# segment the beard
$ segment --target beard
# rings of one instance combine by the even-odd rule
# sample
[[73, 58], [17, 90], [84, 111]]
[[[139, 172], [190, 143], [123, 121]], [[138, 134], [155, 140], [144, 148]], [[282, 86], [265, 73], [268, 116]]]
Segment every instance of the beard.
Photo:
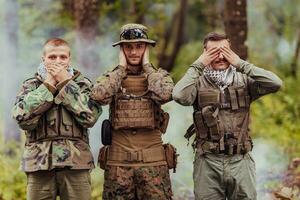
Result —
[[142, 61], [141, 57], [136, 56], [132, 56], [132, 57], [127, 58], [127, 63], [131, 65], [132, 66], [140, 66], [141, 65], [141, 61]]

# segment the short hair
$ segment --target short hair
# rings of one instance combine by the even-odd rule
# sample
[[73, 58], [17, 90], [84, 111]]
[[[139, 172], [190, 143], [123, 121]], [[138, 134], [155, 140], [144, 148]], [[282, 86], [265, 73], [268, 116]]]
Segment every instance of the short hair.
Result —
[[44, 44], [44, 46], [48, 45], [57, 46], [69, 46], [68, 42], [67, 42], [64, 40], [60, 38], [51, 38], [47, 40]]
[[43, 48], [43, 53], [45, 53], [45, 47], [48, 45], [55, 47], [61, 46], [65, 46], [70, 47], [67, 41], [64, 40], [60, 38], [51, 38], [49, 39], [44, 43]]
[[207, 46], [208, 41], [217, 41], [224, 40], [228, 40], [229, 44], [230, 42], [230, 41], [228, 37], [227, 36], [227, 35], [214, 32], [212, 32], [208, 33], [204, 38], [203, 43], [204, 48], [208, 47]]

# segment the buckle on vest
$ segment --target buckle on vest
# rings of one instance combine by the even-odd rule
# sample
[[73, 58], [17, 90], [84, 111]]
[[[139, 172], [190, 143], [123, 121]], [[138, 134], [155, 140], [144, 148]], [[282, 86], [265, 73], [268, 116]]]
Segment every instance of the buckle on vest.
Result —
[[237, 145], [231, 144], [225, 144], [225, 149], [223, 153], [227, 155], [234, 155], [238, 154], [237, 149]]
[[125, 157], [127, 157], [126, 161], [131, 162], [139, 161], [139, 152], [126, 152], [127, 156]]
[[221, 103], [219, 104], [221, 109], [227, 109], [231, 108], [231, 104], [229, 103]]
[[224, 140], [225, 144], [229, 139], [234, 139], [234, 133], [229, 132], [225, 132], [224, 135]]

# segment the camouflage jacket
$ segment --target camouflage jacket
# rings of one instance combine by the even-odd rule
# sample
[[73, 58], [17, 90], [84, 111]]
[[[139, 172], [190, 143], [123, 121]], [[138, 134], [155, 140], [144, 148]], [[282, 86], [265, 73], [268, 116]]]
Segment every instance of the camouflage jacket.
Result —
[[[72, 79], [58, 84], [56, 88], [53, 88], [43, 82], [43, 80], [38, 74], [33, 78], [26, 80], [23, 84], [21, 90], [16, 99], [15, 105], [12, 110], [12, 115], [20, 127], [27, 134], [31, 131], [37, 128], [39, 121], [45, 112], [51, 109], [54, 104], [60, 104], [70, 112], [78, 124], [85, 128], [92, 127], [102, 112], [101, 106], [89, 98], [92, 85], [91, 82], [77, 71], [75, 73]], [[65, 139], [60, 139], [54, 140], [32, 142], [26, 142], [21, 165], [22, 170], [26, 172], [31, 172], [39, 170], [50, 170], [54, 168], [69, 167], [72, 169], [89, 169], [94, 168], [93, 158], [88, 144], [81, 140], [76, 141]]]
[[[96, 83], [92, 90], [91, 98], [95, 100], [102, 105], [106, 105], [111, 103], [113, 96], [120, 90], [121, 86], [122, 79], [129, 73], [133, 73], [129, 69], [125, 69], [125, 67], [119, 65], [115, 69], [110, 72], [108, 72], [98, 78]], [[160, 104], [163, 104], [172, 100], [172, 96], [171, 96], [174, 84], [172, 79], [167, 71], [160, 68], [157, 71], [151, 64], [147, 64], [143, 67], [143, 71], [147, 77], [148, 83], [148, 90], [152, 99]]]

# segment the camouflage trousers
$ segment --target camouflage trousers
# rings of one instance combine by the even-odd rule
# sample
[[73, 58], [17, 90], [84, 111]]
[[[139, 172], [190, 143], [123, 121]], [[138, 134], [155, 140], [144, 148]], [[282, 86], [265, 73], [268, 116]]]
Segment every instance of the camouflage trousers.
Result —
[[59, 170], [43, 171], [31, 172], [27, 173], [27, 200], [56, 200], [56, 196], [60, 196], [60, 200], [91, 200], [91, 187], [90, 174], [89, 170], [77, 170], [61, 169]]
[[204, 155], [199, 155], [199, 152], [196, 153], [194, 164], [194, 172], [193, 172], [195, 200], [257, 200], [255, 186], [256, 182], [255, 165], [254, 161], [249, 153], [244, 155], [230, 155], [205, 153]]
[[104, 177], [104, 182], [103, 199], [106, 200], [164, 200], [168, 200], [172, 199], [172, 192], [169, 171], [167, 166], [163, 165], [164, 166], [152, 166], [134, 167], [112, 166], [106, 166]]

